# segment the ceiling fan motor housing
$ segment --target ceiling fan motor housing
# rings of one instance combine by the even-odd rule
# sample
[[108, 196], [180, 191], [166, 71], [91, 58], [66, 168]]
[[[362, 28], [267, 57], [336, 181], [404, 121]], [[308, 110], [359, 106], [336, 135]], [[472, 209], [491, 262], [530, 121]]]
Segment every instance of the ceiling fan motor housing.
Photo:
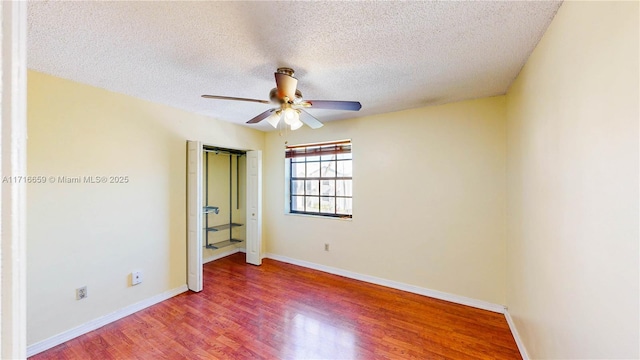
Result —
[[[270, 92], [269, 94], [269, 98], [272, 102], [277, 104], [281, 104], [285, 102], [284, 99], [279, 98], [277, 88], [273, 88]], [[297, 103], [300, 99], [301, 101], [303, 96], [301, 92], [301, 91], [296, 89], [295, 94], [296, 99], [289, 99], [289, 103], [291, 104], [293, 103]]]

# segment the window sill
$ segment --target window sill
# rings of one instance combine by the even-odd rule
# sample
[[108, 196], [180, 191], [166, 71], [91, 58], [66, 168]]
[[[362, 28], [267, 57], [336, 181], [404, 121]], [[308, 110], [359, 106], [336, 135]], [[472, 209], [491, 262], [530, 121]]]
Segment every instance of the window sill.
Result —
[[293, 216], [311, 218], [332, 220], [345, 221], [351, 222], [354, 218], [348, 218], [325, 216], [308, 214], [292, 213], [285, 212], [284, 215], [289, 216]]

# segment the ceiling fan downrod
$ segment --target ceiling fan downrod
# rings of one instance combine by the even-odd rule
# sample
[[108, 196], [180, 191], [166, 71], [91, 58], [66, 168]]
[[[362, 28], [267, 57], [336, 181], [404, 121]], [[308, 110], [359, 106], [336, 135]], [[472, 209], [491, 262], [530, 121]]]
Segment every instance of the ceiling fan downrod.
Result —
[[282, 74], [287, 75], [293, 77], [294, 77], [294, 70], [290, 68], [286, 67], [279, 67], [276, 72]]

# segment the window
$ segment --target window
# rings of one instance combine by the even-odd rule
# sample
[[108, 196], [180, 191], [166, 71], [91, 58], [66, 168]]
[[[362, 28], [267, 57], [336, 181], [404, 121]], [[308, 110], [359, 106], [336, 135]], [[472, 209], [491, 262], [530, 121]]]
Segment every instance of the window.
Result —
[[352, 163], [351, 144], [350, 140], [335, 142], [290, 146], [286, 146], [286, 156], [288, 168], [289, 197], [289, 213], [318, 215], [322, 216], [352, 218]]

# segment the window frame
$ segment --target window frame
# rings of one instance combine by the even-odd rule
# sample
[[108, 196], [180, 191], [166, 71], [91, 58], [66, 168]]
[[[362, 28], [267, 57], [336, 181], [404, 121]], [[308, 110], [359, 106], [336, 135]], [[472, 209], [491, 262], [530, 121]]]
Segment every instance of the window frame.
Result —
[[[343, 219], [352, 219], [353, 215], [353, 158], [351, 149], [352, 145], [351, 140], [345, 140], [328, 142], [287, 146], [285, 153], [286, 169], [285, 174], [287, 211], [290, 214]], [[323, 163], [334, 163], [334, 176], [313, 176], [307, 177], [308, 164], [318, 164], [318, 168], [322, 169]], [[323, 212], [319, 204], [317, 212], [314, 208], [308, 212], [306, 200], [311, 197], [317, 198], [320, 204], [323, 198], [330, 198], [333, 202], [333, 212]], [[338, 199], [347, 199], [351, 201], [351, 214], [338, 212]], [[351, 166], [351, 176], [338, 176], [338, 167], [340, 162], [349, 162]], [[338, 181], [350, 181], [350, 195], [338, 195]], [[334, 181], [333, 195], [322, 194], [323, 181]], [[303, 197], [304, 210], [294, 210], [294, 197]], [[294, 170], [296, 164], [304, 164], [305, 173], [303, 177], [297, 176]], [[317, 193], [308, 194], [307, 182], [316, 182]], [[294, 182], [303, 181], [302, 194], [294, 192], [296, 188]], [[348, 158], [340, 158], [340, 155], [349, 154]], [[334, 155], [331, 160], [324, 157]], [[333, 146], [334, 150], [328, 148]]]

